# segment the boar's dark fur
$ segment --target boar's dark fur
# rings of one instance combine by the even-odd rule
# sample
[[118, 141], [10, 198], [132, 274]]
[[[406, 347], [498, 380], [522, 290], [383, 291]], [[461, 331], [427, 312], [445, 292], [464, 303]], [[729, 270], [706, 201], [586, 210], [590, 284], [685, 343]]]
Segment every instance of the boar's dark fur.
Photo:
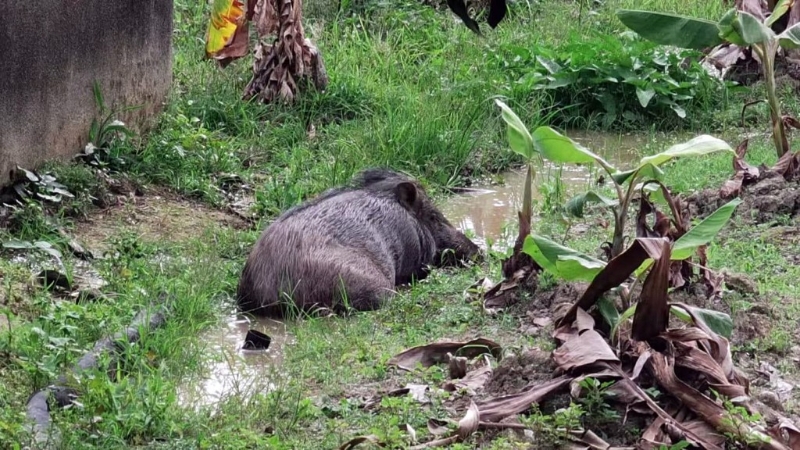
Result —
[[357, 175], [349, 186], [329, 190], [318, 197], [285, 212], [265, 230], [251, 251], [241, 275], [236, 298], [240, 309], [258, 315], [282, 317], [290, 310], [307, 312], [319, 308], [328, 308], [336, 312], [344, 312], [346, 304], [356, 310], [374, 310], [395, 293], [393, 287], [426, 277], [429, 266], [456, 265], [465, 259], [481, 257], [478, 247], [450, 224], [435, 207], [419, 183], [400, 173], [382, 169], [369, 169]]

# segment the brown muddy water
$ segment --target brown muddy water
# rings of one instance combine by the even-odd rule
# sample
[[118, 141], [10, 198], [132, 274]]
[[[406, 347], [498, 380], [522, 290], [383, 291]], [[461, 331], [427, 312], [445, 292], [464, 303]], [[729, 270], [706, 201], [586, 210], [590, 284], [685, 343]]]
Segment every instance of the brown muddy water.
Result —
[[[275, 388], [274, 381], [280, 378], [280, 366], [285, 352], [290, 351], [291, 339], [284, 324], [269, 320], [248, 319], [232, 313], [220, 327], [211, 330], [199, 339], [206, 347], [206, 360], [200, 377], [189, 380], [180, 388], [179, 399], [186, 407], [211, 407], [226, 397], [233, 396], [244, 399], [257, 392], [266, 392]], [[456, 227], [469, 234], [479, 245], [486, 247], [488, 241], [495, 241], [495, 248], [513, 243], [514, 233], [513, 226], [505, 233], [506, 223], [512, 223], [520, 206], [525, 174], [521, 171], [509, 171], [501, 176], [503, 183], [480, 184], [451, 197], [439, 204], [445, 215]], [[654, 136], [606, 134], [571, 132], [567, 135], [619, 167], [627, 168], [640, 157], [642, 148], [653, 142]], [[565, 165], [560, 171], [567, 197], [584, 189], [600, 174], [600, 167]], [[250, 326], [272, 337], [271, 346], [265, 351], [241, 351], [247, 331]], [[543, 196], [539, 185], [544, 180], [551, 179], [559, 173], [555, 166], [546, 166], [538, 172], [534, 187], [534, 198], [542, 200]], [[673, 136], [667, 139], [657, 138], [659, 152], [681, 137]]]
[[[282, 363], [286, 346], [292, 342], [284, 323], [268, 319], [248, 317], [234, 313], [227, 316], [222, 326], [212, 329], [200, 336], [199, 342], [205, 346], [203, 368], [198, 376], [192, 378], [179, 387], [178, 401], [186, 407], [193, 408], [212, 407], [227, 397], [234, 396], [245, 399], [255, 394], [268, 392], [276, 388], [274, 381], [280, 376], [278, 369]], [[248, 329], [255, 329], [271, 337], [271, 342], [267, 350], [242, 350]]]
[[[520, 169], [507, 172], [501, 176], [501, 183], [490, 182], [473, 186], [461, 193], [442, 201], [439, 205], [445, 215], [452, 224], [467, 234], [479, 245], [485, 249], [490, 242], [495, 249], [502, 250], [511, 246], [516, 236], [515, 226], [517, 215], [517, 211], [521, 209], [523, 190], [526, 172]], [[630, 168], [642, 155], [642, 151], [655, 137], [646, 135], [623, 135], [592, 132], [566, 132], [567, 136], [601, 156], [618, 168]], [[573, 165], [562, 165], [560, 175], [566, 199], [589, 188], [599, 175], [604, 173], [599, 166]], [[548, 182], [552, 185], [559, 169], [551, 163], [545, 162], [544, 168], [538, 168], [532, 191], [534, 200], [540, 202], [544, 200], [542, 184]], [[667, 140], [658, 139], [659, 144], [658, 152], [664, 150], [682, 136], [671, 137]]]

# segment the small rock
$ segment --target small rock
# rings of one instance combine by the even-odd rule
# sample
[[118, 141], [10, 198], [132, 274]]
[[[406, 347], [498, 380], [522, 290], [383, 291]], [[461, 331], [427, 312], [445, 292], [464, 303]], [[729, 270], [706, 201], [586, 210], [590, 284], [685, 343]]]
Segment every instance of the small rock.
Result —
[[757, 399], [766, 405], [775, 410], [780, 412], [784, 412], [783, 405], [778, 395], [774, 392], [768, 390], [764, 390], [757, 395]]
[[541, 318], [536, 318], [533, 320], [533, 324], [543, 328], [546, 327], [552, 323], [552, 319], [548, 317], [539, 317]]

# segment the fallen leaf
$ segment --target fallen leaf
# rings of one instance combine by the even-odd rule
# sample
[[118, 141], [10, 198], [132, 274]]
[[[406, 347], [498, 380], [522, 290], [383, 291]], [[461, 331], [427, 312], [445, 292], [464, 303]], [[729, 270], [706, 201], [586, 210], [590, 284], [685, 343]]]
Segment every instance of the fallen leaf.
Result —
[[[683, 405], [687, 407], [717, 430], [730, 433], [736, 436], [744, 435], [756, 439], [765, 439], [761, 449], [786, 450], [790, 449], [774, 439], [770, 439], [758, 430], [752, 427], [748, 423], [736, 422], [725, 420], [728, 414], [722, 407], [699, 391], [683, 382], [674, 374], [674, 363], [673, 359], [659, 352], [654, 352], [649, 361], [654, 377], [663, 388], [678, 399]], [[712, 448], [721, 448], [709, 442], [709, 437], [704, 436], [702, 440], [704, 446]], [[689, 431], [683, 426], [684, 430]]]
[[432, 418], [430, 418], [427, 423], [427, 427], [430, 433], [435, 436], [441, 436], [447, 434], [452, 430], [447, 426], [450, 422], [449, 421]]
[[457, 430], [456, 431], [459, 438], [463, 441], [470, 437], [478, 429], [480, 418], [480, 411], [474, 401], [470, 400], [470, 405], [464, 417], [459, 421]]
[[582, 444], [588, 445], [588, 447], [582, 445], [581, 448], [596, 450], [607, 450], [611, 449], [611, 445], [602, 439], [590, 430], [569, 430], [569, 439]]
[[480, 338], [465, 342], [441, 342], [415, 347], [405, 350], [391, 358], [387, 363], [388, 366], [396, 366], [403, 370], [412, 371], [416, 368], [418, 364], [425, 368], [441, 363], [447, 362], [447, 353], [472, 358], [481, 354], [490, 353], [498, 360], [502, 357], [501, 353], [502, 349], [498, 343], [484, 338]]
[[452, 392], [461, 389], [468, 389], [474, 391], [484, 386], [491, 378], [493, 372], [491, 366], [487, 364], [469, 372], [464, 377], [459, 380], [446, 382], [442, 389]]
[[[409, 395], [416, 401], [422, 403], [429, 403], [430, 399], [427, 394], [430, 386], [423, 384], [407, 384], [405, 387], [393, 390], [387, 393], [386, 396], [395, 397]], [[379, 398], [377, 402], [380, 402]]]
[[565, 375], [537, 385], [528, 386], [520, 393], [490, 399], [480, 403], [480, 420], [487, 422], [497, 422], [507, 417], [518, 414], [529, 409], [533, 403], [537, 403], [551, 394], [567, 386], [573, 378]]
[[368, 435], [366, 436], [361, 436], [354, 438], [340, 446], [338, 450], [350, 450], [361, 444], [366, 443], [371, 443], [380, 447], [385, 447], [385, 443], [381, 442], [379, 437], [375, 435]]
[[588, 330], [583, 333], [575, 336], [565, 342], [553, 352], [553, 359], [561, 370], [568, 371], [602, 362], [608, 362], [619, 363], [619, 360], [602, 337], [594, 330]]

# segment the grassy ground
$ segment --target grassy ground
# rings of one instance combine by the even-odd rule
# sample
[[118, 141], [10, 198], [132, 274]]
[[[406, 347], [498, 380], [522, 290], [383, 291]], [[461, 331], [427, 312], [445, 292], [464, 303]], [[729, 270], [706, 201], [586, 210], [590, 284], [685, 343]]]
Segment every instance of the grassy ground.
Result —
[[[463, 292], [482, 276], [499, 279], [498, 255], [482, 266], [438, 273], [406, 290], [386, 309], [347, 318], [312, 319], [288, 325], [293, 341], [278, 372], [267, 374], [252, 397], [234, 393], [213, 408], [196, 411], [179, 405], [176, 389], [201, 371], [209, 343], [198, 339], [200, 332], [221, 323], [244, 260], [261, 227], [282, 210], [349, 177], [356, 169], [386, 164], [421, 177], [435, 193], [514, 165], [492, 96], [504, 95], [530, 128], [545, 121], [589, 128], [637, 129], [654, 137], [641, 153], [656, 153], [675, 139], [655, 132], [683, 127], [692, 132], [719, 132], [737, 143], [738, 101], [752, 94], [703, 86], [686, 106], [687, 120], [678, 121], [670, 110], [652, 116], [627, 98], [632, 116], [611, 125], [597, 106], [563, 104], [585, 98], [535, 90], [521, 80], [526, 56], [519, 48], [545, 49], [560, 54], [584, 41], [587, 47], [622, 31], [612, 13], [618, 7], [672, 10], [712, 18], [721, 16], [722, 1], [694, 2], [686, 12], [684, 2], [611, 0], [590, 12], [571, 2], [543, 1], [517, 4], [508, 20], [479, 39], [450, 16], [416, 4], [357, 4], [359, 15], [337, 18], [334, 3], [306, 3], [307, 32], [323, 52], [331, 82], [328, 92], [305, 94], [295, 107], [246, 104], [238, 99], [250, 72], [247, 58], [221, 70], [201, 58], [206, 15], [204, 2], [176, 1], [174, 87], [167, 109], [150, 135], [114, 143], [108, 163], [119, 169], [124, 193], [142, 185], [146, 194], [118, 207], [110, 186], [84, 165], [52, 165], [49, 170], [78, 197], [60, 206], [31, 203], [17, 209], [1, 240], [47, 241], [61, 249], [67, 277], [80, 284], [87, 271], [83, 263], [67, 254], [64, 230], [104, 257], [90, 264], [108, 284], [102, 288], [108, 300], [77, 303], [56, 298], [33, 279], [30, 268], [51, 267], [55, 260], [45, 252], [5, 250], [0, 265], [0, 447], [20, 448], [31, 441], [23, 426], [27, 396], [51, 381], [100, 338], [127, 325], [134, 313], [165, 291], [174, 299], [171, 319], [165, 328], [145, 335], [139, 344], [127, 347], [116, 382], [101, 373], [80, 381], [81, 403], [53, 413], [55, 424], [63, 434], [62, 448], [334, 448], [358, 434], [372, 434], [403, 447], [408, 423], [423, 437], [428, 417], [454, 417], [446, 398], [437, 397], [424, 407], [409, 397], [384, 398], [375, 412], [358, 406], [372, 395], [410, 382], [438, 384], [446, 374], [438, 367], [422, 375], [396, 374], [385, 363], [402, 349], [440, 339], [465, 339], [480, 336], [498, 340], [510, 355], [531, 347], [551, 348], [545, 333], [531, 336], [518, 332], [522, 318], [510, 314], [490, 317]], [[710, 266], [749, 274], [759, 284], [760, 297], [732, 296], [727, 307], [738, 322], [753, 303], [766, 304], [774, 313], [769, 329], [736, 347], [751, 358], [794, 355], [799, 268], [792, 258], [800, 252], [796, 223], [783, 221], [784, 233], [738, 221], [708, 250]], [[717, 186], [731, 174], [729, 157], [709, 157], [669, 165], [667, 183], [682, 192]], [[230, 202], [230, 179], [250, 199], [258, 221], [254, 228], [222, 209]], [[595, 224], [593, 215], [585, 232], [574, 235], [569, 244], [592, 253], [609, 233]], [[503, 434], [486, 443], [478, 436], [448, 448], [528, 448]], [[757, 164], [776, 160], [766, 140], [755, 140], [748, 159]], [[564, 235], [564, 223], [546, 214], [535, 224], [538, 231], [555, 236]], [[765, 109], [752, 112], [765, 127]], [[92, 196], [107, 202], [99, 213]], [[779, 367], [794, 376], [787, 361]], [[654, 49], [636, 43], [644, 54]], [[618, 48], [615, 55], [633, 56]]]

